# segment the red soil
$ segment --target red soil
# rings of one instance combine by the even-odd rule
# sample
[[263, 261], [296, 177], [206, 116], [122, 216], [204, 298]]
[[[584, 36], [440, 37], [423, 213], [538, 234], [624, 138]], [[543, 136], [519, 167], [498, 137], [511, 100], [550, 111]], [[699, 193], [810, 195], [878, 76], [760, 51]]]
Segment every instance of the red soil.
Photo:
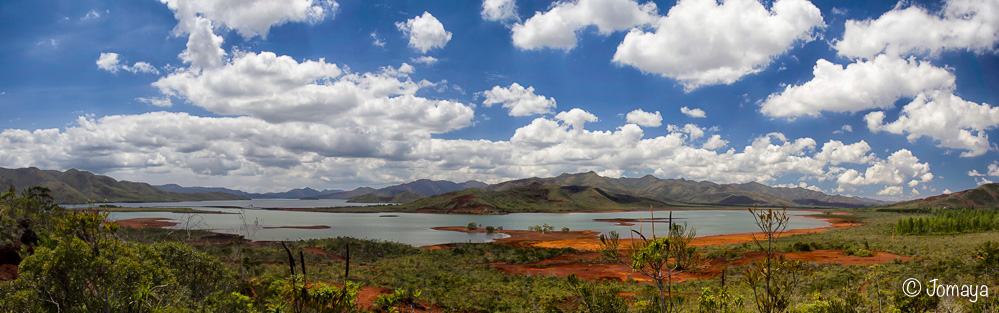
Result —
[[[566, 276], [573, 274], [584, 279], [593, 280], [610, 279], [647, 281], [651, 279], [634, 272], [626, 264], [601, 262], [599, 254], [595, 252], [601, 245], [598, 238], [599, 233], [592, 231], [579, 231], [542, 233], [534, 231], [512, 230], [495, 230], [511, 237], [496, 240], [496, 242], [513, 246], [557, 248], [570, 247], [584, 252], [563, 255], [550, 259], [530, 264], [493, 264], [498, 270], [511, 274], [551, 275]], [[817, 250], [808, 252], [778, 253], [789, 259], [820, 263], [836, 263], [846, 265], [861, 265], [878, 264], [892, 261], [896, 258], [907, 260], [912, 258], [879, 251], [872, 257], [845, 256], [841, 250]], [[702, 279], [717, 277], [725, 267], [743, 265], [766, 257], [760, 252], [754, 252], [732, 261], [721, 259], [706, 260], [698, 270], [682, 272], [674, 276], [674, 281], [681, 282], [690, 279]], [[759, 238], [761, 233], [718, 235], [694, 238], [691, 244], [695, 246], [719, 246], [753, 242], [755, 237]], [[797, 229], [784, 232], [781, 236], [821, 232], [831, 229], [854, 227], [864, 224], [833, 218], [824, 218], [832, 224], [828, 227], [809, 229]], [[455, 226], [451, 227], [436, 227], [432, 229], [475, 233], [485, 233], [484, 229], [469, 230], [465, 227]], [[632, 239], [622, 239], [621, 247], [625, 248], [630, 245]], [[432, 249], [440, 249], [443, 245], [425, 247]], [[608, 222], [623, 222], [616, 220]]]
[[0, 267], [0, 281], [9, 280], [15, 280], [18, 276], [18, 265], [14, 264], [2, 264]]
[[[621, 263], [600, 263], [600, 255], [595, 252], [584, 252], [576, 254], [566, 254], [550, 259], [530, 264], [509, 264], [497, 263], [492, 265], [501, 271], [510, 274], [567, 276], [573, 274], [583, 279], [592, 280], [611, 279], [625, 281], [630, 278], [637, 281], [650, 281], [651, 279], [633, 271], [629, 266]], [[777, 253], [791, 260], [819, 263], [836, 263], [844, 265], [869, 265], [890, 262], [897, 258], [910, 261], [910, 257], [884, 252], [878, 252], [872, 257], [861, 257], [844, 255], [842, 250], [816, 250], [807, 252], [783, 252]], [[696, 270], [681, 272], [673, 276], [673, 282], [681, 282], [691, 279], [707, 279], [719, 276], [726, 267], [740, 266], [765, 258], [765, 254], [761, 252], [746, 253], [742, 258], [729, 261], [722, 258], [711, 259], [705, 260], [701, 267]]]
[[117, 220], [116, 223], [121, 226], [137, 228], [163, 228], [175, 226], [179, 224], [173, 220], [168, 218], [134, 218], [130, 219]]

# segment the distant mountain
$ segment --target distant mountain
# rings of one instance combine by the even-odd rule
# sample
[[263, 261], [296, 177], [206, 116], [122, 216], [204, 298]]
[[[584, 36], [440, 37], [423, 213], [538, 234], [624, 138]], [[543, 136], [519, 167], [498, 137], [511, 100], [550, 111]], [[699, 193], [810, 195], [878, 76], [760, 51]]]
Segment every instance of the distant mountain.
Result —
[[[487, 184], [476, 181], [469, 181], [462, 183], [456, 183], [448, 181], [435, 181], [424, 179], [413, 181], [413, 182], [391, 186], [379, 189], [366, 188], [359, 188], [351, 191], [345, 192], [323, 194], [318, 196], [310, 197], [308, 199], [350, 199], [354, 202], [363, 203], [376, 203], [374, 199], [391, 199], [396, 196], [401, 194], [408, 193], [412, 195], [395, 199], [400, 199], [411, 200], [406, 202], [382, 201], [384, 203], [406, 203], [419, 198], [472, 188], [485, 188]], [[371, 197], [357, 198], [370, 193], [376, 197]]]
[[275, 193], [250, 193], [239, 190], [217, 187], [184, 187], [174, 184], [154, 186], [160, 189], [170, 192], [187, 193], [219, 192], [247, 197], [253, 199], [297, 199], [317, 196], [323, 194], [342, 192], [342, 190], [326, 190], [320, 191], [310, 188], [305, 188], [293, 189], [285, 192]]
[[879, 206], [878, 209], [918, 209], [941, 208], [961, 208], [984, 209], [999, 209], [999, 183], [993, 183], [989, 184], [984, 184], [976, 188], [947, 194], [943, 194], [915, 200], [906, 201], [884, 206]]
[[345, 200], [349, 199], [374, 192], [376, 189], [368, 187], [361, 187], [353, 190], [347, 191], [336, 192], [320, 194], [320, 195], [305, 197], [301, 198], [304, 200], [331, 199], [341, 199]]
[[222, 200], [236, 200], [249, 199], [247, 197], [219, 192], [195, 193], [180, 193], [164, 191], [148, 184], [124, 181], [118, 181], [113, 178], [88, 172], [71, 169], [64, 172], [52, 170], [42, 170], [33, 168], [10, 169], [0, 168], [0, 186], [4, 187], [12, 185], [18, 190], [35, 186], [40, 186], [49, 188], [56, 203], [65, 204], [84, 204], [90, 202], [157, 202], [180, 201]]
[[422, 179], [413, 182], [391, 186], [376, 190], [373, 193], [380, 196], [393, 196], [401, 193], [408, 192], [419, 195], [426, 196], [436, 195], [454, 191], [462, 190], [470, 188], [482, 188], [488, 185], [477, 181], [469, 181], [462, 183], [456, 183], [449, 181], [433, 181], [426, 179]]
[[401, 210], [429, 213], [494, 214], [517, 212], [564, 212], [646, 208], [650, 206], [663, 207], [672, 204], [666, 202], [607, 191], [599, 188], [584, 186], [563, 186], [534, 182], [526, 185], [512, 186], [503, 190], [476, 189], [476, 188], [446, 193], [422, 199], [399, 206]]
[[378, 196], [373, 193], [369, 193], [349, 199], [347, 203], [409, 203], [426, 197], [421, 195], [406, 191], [392, 196]]
[[[402, 206], [406, 210], [474, 213], [495, 212], [544, 211], [582, 211], [643, 208], [651, 205], [659, 207], [681, 205], [746, 206], [785, 206], [797, 208], [808, 207], [864, 207], [886, 203], [868, 199], [825, 194], [821, 192], [800, 188], [771, 187], [757, 183], [733, 184], [718, 184], [711, 182], [680, 179], [660, 179], [650, 175], [639, 178], [607, 178], [591, 172], [572, 174], [563, 174], [556, 177], [519, 179], [459, 192], [452, 192], [430, 197]], [[555, 207], [544, 207], [545, 202]], [[585, 194], [586, 198], [579, 198], [580, 194]]]

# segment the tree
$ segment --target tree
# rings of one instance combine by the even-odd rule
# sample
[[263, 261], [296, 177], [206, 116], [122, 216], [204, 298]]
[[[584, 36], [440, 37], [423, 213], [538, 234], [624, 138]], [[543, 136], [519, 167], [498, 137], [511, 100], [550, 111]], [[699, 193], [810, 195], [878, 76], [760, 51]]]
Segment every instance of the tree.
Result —
[[778, 255], [775, 248], [775, 242], [784, 232], [788, 226], [789, 218], [786, 213], [786, 206], [779, 210], [769, 208], [760, 210], [755, 207], [749, 209], [757, 225], [762, 231], [759, 235], [753, 234], [753, 239], [758, 248], [766, 253], [765, 260], [754, 262], [746, 269], [744, 279], [753, 291], [754, 302], [758, 310], [765, 313], [785, 312], [791, 304], [791, 298], [802, 275], [803, 263], [799, 261], [790, 261], [783, 257]]
[[686, 224], [674, 224], [670, 215], [669, 229], [666, 237], [654, 237], [650, 239], [639, 233], [640, 241], [633, 238], [629, 247], [624, 253], [623, 258], [621, 254], [619, 233], [611, 231], [608, 236], [600, 235], [601, 247], [601, 254], [610, 260], [624, 263], [630, 266], [632, 270], [650, 278], [655, 282], [658, 291], [656, 296], [654, 305], [659, 312], [675, 312], [673, 277], [680, 272], [693, 267], [698, 258], [695, 248], [688, 246], [697, 232], [692, 228], [688, 228]]

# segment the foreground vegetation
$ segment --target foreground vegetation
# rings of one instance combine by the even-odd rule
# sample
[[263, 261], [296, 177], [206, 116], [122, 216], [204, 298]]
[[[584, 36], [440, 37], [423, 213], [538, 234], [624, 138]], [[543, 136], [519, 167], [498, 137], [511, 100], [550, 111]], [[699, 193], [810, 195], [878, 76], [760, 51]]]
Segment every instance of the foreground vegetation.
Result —
[[[697, 225], [669, 226], [660, 238], [650, 238], [628, 249], [605, 250], [605, 258], [591, 261], [595, 264], [624, 262], [635, 270], [635, 279], [650, 274], [654, 282], [624, 281], [585, 281], [574, 276], [514, 275], [499, 272], [494, 264], [528, 264], [576, 255], [576, 250], [515, 247], [497, 244], [451, 244], [435, 250], [394, 243], [342, 238], [288, 242], [254, 242], [197, 231], [193, 235], [175, 230], [122, 228], [105, 219], [107, 213], [99, 210], [67, 211], [53, 205], [41, 188], [0, 195], [0, 222], [4, 247], [20, 247], [19, 278], [0, 283], [0, 312], [362, 312], [409, 312], [413, 311], [452, 312], [997, 312], [999, 281], [999, 232], [967, 228], [957, 232], [906, 235], [896, 231], [900, 222], [949, 216], [939, 212], [887, 212], [858, 209], [849, 212], [867, 225], [804, 235], [780, 236], [781, 218], [778, 211], [757, 211], [763, 233], [755, 243], [695, 248], [687, 244]], [[785, 252], [835, 249], [843, 254], [868, 255], [887, 252], [913, 257], [869, 266], [793, 262], [783, 257]], [[900, 284], [910, 277], [927, 284], [934, 279], [946, 284], [989, 285], [990, 297], [929, 296], [906, 297]], [[764, 253], [763, 262], [743, 262], [704, 279], [674, 282], [672, 276], [703, 266], [704, 260], [739, 260], [753, 254]]]

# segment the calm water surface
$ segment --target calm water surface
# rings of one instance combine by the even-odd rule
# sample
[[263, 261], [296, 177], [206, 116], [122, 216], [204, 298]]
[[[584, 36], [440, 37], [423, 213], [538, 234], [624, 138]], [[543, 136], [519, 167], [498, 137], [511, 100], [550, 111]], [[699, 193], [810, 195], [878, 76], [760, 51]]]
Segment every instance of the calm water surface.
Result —
[[[432, 230], [438, 226], [463, 226], [471, 222], [483, 225], [502, 226], [508, 230], [525, 230], [534, 225], [550, 224], [557, 230], [567, 226], [572, 230], [592, 230], [602, 232], [616, 231], [626, 238], [630, 228], [607, 222], [599, 222], [594, 219], [649, 218], [651, 212], [645, 211], [610, 213], [516, 213], [504, 215], [465, 215], [409, 213], [333, 213], [266, 210], [262, 208], [304, 208], [366, 205], [347, 203], [343, 200], [302, 200], [262, 199], [254, 200], [152, 203], [118, 203], [114, 205], [134, 207], [186, 207], [237, 214], [191, 214], [160, 212], [112, 212], [110, 218], [115, 220], [146, 217], [169, 218], [181, 223], [173, 228], [207, 229], [217, 232], [243, 235], [253, 240], [290, 240], [324, 238], [343, 236], [399, 242], [417, 246], [456, 242], [486, 242], [507, 236], [503, 234], [468, 234], [460, 232]], [[687, 210], [673, 212], [673, 217], [695, 228], [698, 237], [725, 234], [758, 232], [752, 217], [746, 210]], [[815, 213], [802, 211], [788, 211], [791, 216], [789, 229], [813, 228], [829, 226], [826, 221], [802, 216]], [[311, 226], [326, 225], [330, 229], [265, 229], [264, 226]], [[656, 211], [655, 218], [667, 217], [670, 212]], [[651, 233], [647, 223], [643, 227], [644, 233]], [[664, 224], [659, 223], [656, 228], [665, 229]]]

